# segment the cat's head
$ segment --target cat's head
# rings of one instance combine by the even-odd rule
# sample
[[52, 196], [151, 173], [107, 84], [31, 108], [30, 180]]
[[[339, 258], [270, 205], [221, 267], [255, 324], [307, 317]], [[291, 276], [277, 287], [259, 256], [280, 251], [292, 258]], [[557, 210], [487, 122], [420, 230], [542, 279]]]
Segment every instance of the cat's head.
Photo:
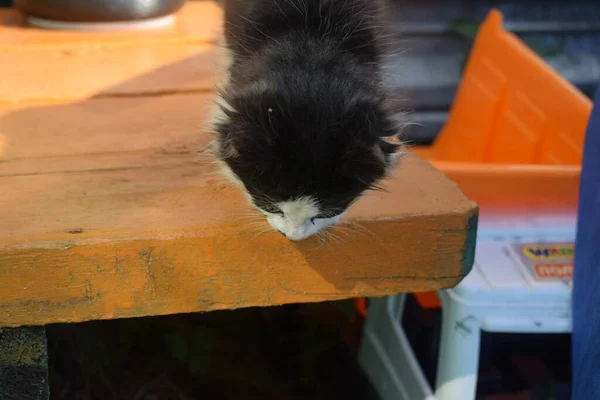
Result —
[[[374, 188], [393, 164], [399, 150], [399, 146], [383, 139], [396, 133], [395, 127], [386, 114], [379, 98], [362, 93], [354, 93], [329, 83], [302, 86], [276, 85], [259, 82], [232, 93], [225, 93], [219, 98], [220, 116], [214, 125], [216, 133], [215, 152], [227, 175], [246, 190], [252, 203], [264, 214], [272, 227], [291, 240], [302, 240], [338, 222], [347, 208], [367, 190]], [[313, 90], [320, 86], [324, 90]]]

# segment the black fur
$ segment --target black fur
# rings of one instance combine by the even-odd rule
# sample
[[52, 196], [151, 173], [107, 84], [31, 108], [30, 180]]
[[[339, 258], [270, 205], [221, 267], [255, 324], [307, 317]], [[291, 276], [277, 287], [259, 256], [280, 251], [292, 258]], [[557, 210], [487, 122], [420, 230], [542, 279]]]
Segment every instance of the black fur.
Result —
[[233, 57], [227, 85], [223, 88], [222, 96], [232, 109], [223, 108], [227, 118], [216, 124], [219, 156], [242, 182], [257, 206], [268, 212], [278, 212], [274, 203], [304, 196], [313, 196], [325, 216], [333, 216], [342, 212], [367, 189], [375, 187], [385, 175], [397, 146], [381, 139], [398, 135], [382, 85], [381, 64], [386, 51], [383, 38], [386, 34], [380, 6], [377, 0], [228, 0], [225, 4], [225, 31], [226, 45]]

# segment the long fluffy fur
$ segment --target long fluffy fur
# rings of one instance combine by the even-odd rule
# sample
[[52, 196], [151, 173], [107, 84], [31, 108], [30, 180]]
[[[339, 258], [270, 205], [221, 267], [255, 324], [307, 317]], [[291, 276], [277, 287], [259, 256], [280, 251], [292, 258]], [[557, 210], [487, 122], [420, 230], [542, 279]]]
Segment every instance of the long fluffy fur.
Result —
[[[382, 65], [388, 51], [388, 35], [381, 0], [226, 0], [225, 5], [225, 45], [228, 55], [226, 74], [216, 107], [212, 130], [217, 134], [213, 148], [216, 156], [227, 171], [248, 193], [252, 202], [270, 218], [269, 222], [286, 236], [306, 237], [315, 232], [316, 220], [336, 219], [366, 190], [376, 187], [397, 160], [401, 147], [389, 138], [396, 138], [399, 132], [398, 120], [384, 84]], [[309, 198], [316, 214], [298, 222], [298, 216], [286, 215], [280, 208], [297, 200]], [[329, 226], [325, 221], [319, 229]]]

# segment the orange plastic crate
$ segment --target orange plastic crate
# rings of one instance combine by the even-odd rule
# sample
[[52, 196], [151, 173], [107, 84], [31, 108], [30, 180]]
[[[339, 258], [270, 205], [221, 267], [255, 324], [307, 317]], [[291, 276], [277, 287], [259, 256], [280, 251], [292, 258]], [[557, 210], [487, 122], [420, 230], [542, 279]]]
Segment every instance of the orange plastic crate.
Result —
[[[449, 119], [432, 147], [415, 149], [421, 156], [430, 161], [459, 185], [466, 195], [479, 204], [482, 216], [533, 212], [546, 214], [575, 215], [578, 202], [580, 167], [585, 133], [593, 103], [558, 74], [514, 35], [504, 30], [502, 26], [503, 18], [500, 12], [492, 10], [479, 30], [450, 113]], [[435, 293], [417, 293], [417, 299], [423, 308], [440, 307]]]
[[527, 209], [550, 212], [574, 211], [576, 209], [583, 140], [592, 105], [591, 101], [558, 74], [515, 36], [502, 28], [503, 16], [494, 9], [489, 14], [478, 33], [446, 125], [431, 148], [416, 148], [417, 152], [430, 161], [457, 183], [469, 197], [478, 202], [483, 212], [498, 209]]

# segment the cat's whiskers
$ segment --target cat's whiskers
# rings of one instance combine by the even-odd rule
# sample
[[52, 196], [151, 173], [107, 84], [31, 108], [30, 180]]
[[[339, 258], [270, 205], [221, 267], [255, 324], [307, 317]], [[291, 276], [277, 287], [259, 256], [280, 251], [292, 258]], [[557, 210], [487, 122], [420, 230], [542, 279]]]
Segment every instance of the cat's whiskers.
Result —
[[346, 232], [346, 233], [359, 234], [372, 240], [376, 237], [374, 233], [367, 228], [358, 223], [354, 222], [347, 222], [337, 226], [340, 230]]
[[327, 240], [326, 236], [325, 231], [320, 231], [313, 235], [317, 239], [320, 243], [320, 244], [317, 248], [317, 250], [321, 249], [321, 248], [330, 243]]
[[268, 228], [262, 230], [257, 232], [253, 237], [252, 239], [254, 239], [259, 236], [266, 233], [272, 232], [272, 229]]
[[263, 223], [256, 222], [252, 222], [250, 223], [245, 224], [240, 228], [239, 233], [242, 234], [254, 234], [253, 237], [254, 238], [259, 235], [262, 234], [272, 231], [272, 229], [267, 225]]
[[341, 237], [337, 235], [333, 232], [329, 231], [329, 234], [334, 241], [339, 244], [344, 245], [348, 242], [347, 241]]

